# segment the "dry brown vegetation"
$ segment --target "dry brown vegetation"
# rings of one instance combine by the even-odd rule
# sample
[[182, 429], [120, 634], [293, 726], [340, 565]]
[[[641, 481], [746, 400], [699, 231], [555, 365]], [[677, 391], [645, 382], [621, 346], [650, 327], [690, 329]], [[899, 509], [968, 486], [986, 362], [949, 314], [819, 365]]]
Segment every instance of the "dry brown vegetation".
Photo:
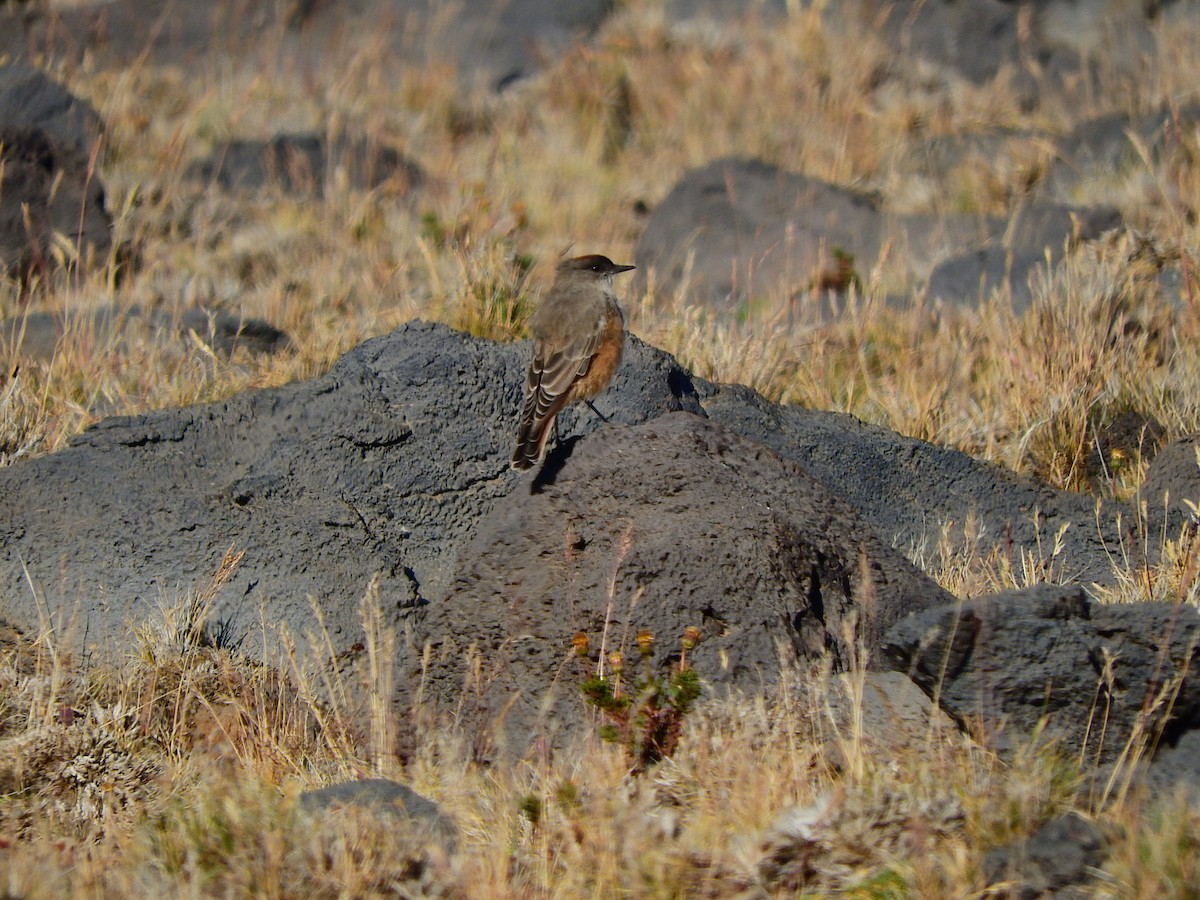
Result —
[[[192, 403], [317, 374], [360, 341], [419, 315], [502, 340], [515, 337], [556, 256], [569, 245], [628, 261], [639, 230], [636, 202], [657, 203], [684, 169], [732, 152], [900, 198], [903, 211], [1006, 210], [1046, 160], [970, 160], [931, 192], [889, 166], [892, 152], [931, 136], [998, 127], [1062, 132], [1096, 114], [1145, 111], [1194, 99], [1200, 33], [1174, 20], [1156, 30], [1157, 51], [1138, 78], [1100, 67], [1090, 101], [1022, 113], [1005, 76], [984, 87], [924, 78], [916, 64], [877, 84], [889, 53], [871, 32], [830, 31], [815, 12], [799, 10], [769, 28], [751, 19], [734, 32], [674, 28], [657, 12], [630, 3], [594, 41], [502, 96], [463, 93], [450, 71], [427, 65], [380, 78], [387, 48], [366, 42], [348, 60], [287, 79], [217, 64], [206, 75], [143, 62], [126, 69], [51, 67], [67, 86], [96, 105], [110, 129], [102, 169], [119, 238], [138, 247], [143, 265], [120, 280], [104, 268], [40, 292], [32, 308], [71, 311], [112, 303], [178, 309], [199, 301], [226, 304], [287, 329], [297, 346], [289, 356], [221, 358], [173, 339], [69, 331], [52, 363], [25, 365], [0, 388], [0, 464], [51, 451], [99, 416]], [[196, 640], [204, 597], [146, 624], [122, 661], [75, 658], [63, 624], [0, 641], [0, 894], [11, 896], [729, 896], [754, 885], [764, 832], [783, 809], [837, 811], [807, 887], [865, 897], [967, 897], [982, 889], [982, 853], [1068, 808], [1093, 816], [1113, 841], [1099, 896], [1194, 897], [1200, 877], [1200, 818], [1184, 797], [1150, 800], [1121, 786], [1082, 789], [1077, 762], [1043, 748], [1007, 764], [962, 740], [866, 751], [862, 734], [831, 729], [818, 678], [775, 697], [712, 705], [688, 718], [677, 754], [633, 780], [620, 750], [595, 740], [552, 756], [501, 766], [480, 766], [450, 732], [430, 728], [410, 759], [389, 752], [385, 670], [362, 682], [331, 683], [299, 662], [321, 648], [258, 662]], [[837, 322], [818, 324], [815, 297], [766, 297], [738, 322], [712, 316], [679, 296], [627, 297], [632, 330], [707, 378], [751, 384], [773, 399], [842, 411], [1075, 489], [1087, 484], [1082, 463], [1098, 429], [1129, 408], [1157, 417], [1172, 437], [1200, 427], [1200, 316], [1191, 285], [1200, 193], [1197, 135], [1182, 131], [1167, 154], [1091, 186], [1076, 201], [1117, 203], [1137, 230], [1088, 247], [1039, 288], [1035, 310], [1017, 319], [1000, 296], [972, 312], [885, 308], [881, 296], [897, 287], [887, 265], [869, 273]], [[405, 149], [431, 176], [415, 197], [331, 188], [320, 202], [277, 194], [252, 199], [197, 189], [182, 178], [185, 166], [228, 135], [266, 135], [288, 127], [350, 127]], [[441, 803], [461, 829], [455, 857], [426, 856], [386, 826], [366, 819], [313, 828], [294, 808], [298, 790], [369, 772], [397, 777]], [[988, 547], [950, 548], [924, 565], [953, 592], [1027, 584], [1054, 571], [1052, 534], [1041, 559], [999, 560]], [[1162, 571], [1125, 573], [1117, 601], [1147, 597], [1195, 602], [1190, 549], [1167, 537]], [[1185, 308], [1166, 309], [1152, 278], [1166, 261], [1188, 274]], [[1126, 498], [1140, 479], [1136, 458], [1098, 489]], [[0, 294], [0, 315], [20, 312], [15, 288]]]

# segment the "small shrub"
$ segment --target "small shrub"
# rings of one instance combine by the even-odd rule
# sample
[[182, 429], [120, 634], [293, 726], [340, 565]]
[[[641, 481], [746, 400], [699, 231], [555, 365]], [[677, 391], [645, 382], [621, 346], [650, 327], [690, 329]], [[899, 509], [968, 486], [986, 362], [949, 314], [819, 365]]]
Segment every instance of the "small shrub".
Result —
[[[580, 686], [585, 700], [601, 711], [607, 721], [598, 731], [603, 739], [623, 746], [635, 774], [642, 772], [652, 765], [673, 754], [679, 743], [683, 722], [702, 691], [699, 675], [687, 664], [687, 652], [696, 642], [698, 631], [689, 627], [682, 640], [683, 652], [679, 662], [666, 677], [652, 674], [649, 659], [654, 641], [653, 635], [647, 631], [638, 632], [638, 644], [643, 663], [643, 674], [628, 683], [623, 683], [624, 667], [622, 654], [615, 652], [608, 657], [612, 673], [587, 678]], [[578, 650], [581, 643], [577, 637], [575, 642]]]

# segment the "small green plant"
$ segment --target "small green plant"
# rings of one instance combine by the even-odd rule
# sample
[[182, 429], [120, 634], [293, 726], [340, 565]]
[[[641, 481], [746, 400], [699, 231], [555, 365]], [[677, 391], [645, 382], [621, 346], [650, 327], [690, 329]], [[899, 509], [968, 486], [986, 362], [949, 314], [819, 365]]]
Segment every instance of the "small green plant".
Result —
[[543, 813], [543, 802], [536, 794], [527, 794], [520, 799], [518, 806], [519, 811], [524, 818], [528, 820], [531, 825], [535, 827], [540, 823]]
[[[699, 676], [687, 663], [687, 653], [696, 645], [700, 630], [690, 626], [683, 635], [680, 659], [668, 676], [655, 675], [649, 666], [655, 638], [649, 630], [641, 630], [636, 637], [643, 666], [642, 676], [625, 683], [623, 656], [618, 650], [608, 655], [611, 673], [586, 678], [581, 685], [585, 701], [601, 711], [607, 721], [600, 729], [601, 738], [624, 747], [635, 774], [643, 772], [651, 766], [673, 754], [679, 743], [683, 722], [702, 692]], [[573, 641], [578, 654], [586, 657], [588, 646], [587, 637], [579, 633]]]

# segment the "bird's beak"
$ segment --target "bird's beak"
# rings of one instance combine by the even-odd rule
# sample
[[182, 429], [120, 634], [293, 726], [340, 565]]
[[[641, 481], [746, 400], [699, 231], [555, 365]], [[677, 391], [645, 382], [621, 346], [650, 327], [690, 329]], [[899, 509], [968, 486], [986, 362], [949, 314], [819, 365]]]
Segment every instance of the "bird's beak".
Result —
[[614, 265], [613, 268], [612, 274], [617, 274], [636, 269], [636, 266], [630, 265]]

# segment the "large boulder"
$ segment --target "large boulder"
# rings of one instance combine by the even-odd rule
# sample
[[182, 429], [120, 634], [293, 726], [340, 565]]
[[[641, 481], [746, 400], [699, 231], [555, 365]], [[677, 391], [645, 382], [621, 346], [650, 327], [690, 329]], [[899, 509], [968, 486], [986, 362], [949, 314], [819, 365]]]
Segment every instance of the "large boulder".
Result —
[[394, 148], [365, 138], [342, 135], [331, 141], [327, 135], [309, 132], [277, 135], [268, 140], [237, 139], [220, 146], [208, 157], [192, 164], [186, 173], [191, 177], [207, 182], [214, 182], [226, 189], [252, 191], [274, 186], [291, 193], [324, 195], [328, 184], [334, 188], [341, 180], [352, 189], [372, 189], [392, 181], [399, 191], [406, 192], [421, 182], [423, 173], [419, 166]]
[[295, 68], [361, 62], [365, 36], [370, 36], [381, 64], [445, 66], [460, 73], [464, 80], [501, 88], [530, 75], [596, 29], [613, 9], [613, 0], [496, 0], [449, 5], [436, 0], [347, 0], [338, 3], [262, 0], [218, 4], [196, 3], [177, 4], [164, 0], [114, 0], [27, 12], [11, 7], [0, 13], [0, 50], [17, 58], [43, 56], [69, 60], [95, 59], [114, 66], [144, 59], [198, 69], [219, 60], [247, 62], [260, 69], [278, 67], [294, 73]]
[[917, 440], [842, 414], [769, 403], [751, 389], [738, 385], [714, 385], [695, 379], [703, 409], [710, 418], [800, 464], [811, 475], [850, 503], [871, 525], [913, 560], [935, 562], [941, 542], [953, 548], [972, 543], [1018, 560], [1022, 553], [1056, 579], [1108, 583], [1113, 579], [1113, 551], [1122, 542], [1117, 517], [1130, 521], [1130, 512], [1118, 503], [1101, 504], [1091, 495], [1062, 491], [960, 452]]
[[754, 159], [720, 159], [684, 174], [647, 220], [635, 252], [635, 292], [648, 276], [659, 293], [684, 292], [689, 300], [726, 308], [774, 292], [801, 293], [836, 275], [841, 259], [869, 269], [878, 258], [882, 242], [882, 223], [877, 201], [871, 196], [779, 168]]
[[[1046, 570], [1097, 581], [1113, 578], [1106, 540], [1115, 545], [1114, 509], [1096, 513], [1094, 498], [1051, 489], [970, 457], [834, 413], [774, 405], [746, 387], [711, 384], [688, 374], [668, 355], [632, 337], [611, 388], [596, 400], [608, 423], [580, 404], [561, 415], [562, 444], [533, 475], [517, 474], [508, 466], [530, 346], [498, 344], [415, 321], [352, 350], [323, 377], [198, 406], [104, 420], [57, 453], [0, 468], [0, 606], [11, 623], [31, 630], [52, 623], [63, 641], [98, 651], [126, 646], [134, 624], [181, 622], [175, 606], [206, 611], [208, 639], [250, 647], [284, 627], [295, 637], [323, 626], [339, 666], [366, 662], [360, 602], [368, 594], [380, 605], [380, 626], [396, 630], [398, 671], [412, 673], [427, 639], [438, 651], [424, 676], [431, 695], [448, 704], [457, 686], [453, 648], [494, 655], [496, 678], [513, 680], [521, 692], [520, 725], [533, 722], [527, 700], [560, 679], [569, 636], [582, 629], [599, 648], [612, 585], [609, 647], [645, 626], [656, 632], [655, 665], [665, 665], [682, 629], [696, 624], [705, 634], [695, 663], [712, 682], [745, 689], [771, 683], [782, 660], [847, 662], [853, 640], [877, 652], [877, 636], [905, 612], [950, 599], [901, 558], [937, 561], [937, 548], [963, 540], [987, 551], [1028, 559], [1058, 547]], [[401, 679], [397, 701], [412, 700], [413, 683]], [[557, 722], [579, 721], [558, 710]]]
[[0, 65], [0, 269], [24, 282], [49, 273], [61, 262], [73, 263], [92, 254], [104, 258], [111, 246], [111, 219], [105, 207], [104, 185], [96, 168], [103, 128], [99, 116], [91, 106], [36, 69], [17, 64]]
[[0, 125], [0, 268], [25, 283], [50, 274], [61, 262], [72, 265], [96, 256], [103, 260], [111, 246], [111, 220], [105, 208], [104, 188], [91, 160], [70, 149], [57, 146], [42, 129]]
[[[1010, 280], [1018, 293], [1018, 308], [1029, 306], [1027, 276], [1033, 264], [1049, 256], [1060, 259], [1068, 248], [1120, 225], [1120, 213], [1111, 207], [1083, 207], [1052, 203], [1024, 203], [1006, 217], [969, 214], [888, 214], [879, 198], [751, 159], [725, 158], [686, 172], [648, 217], [636, 249], [635, 291], [652, 284], [656, 293], [727, 310], [767, 297], [793, 296], [815, 290], [843, 290], [882, 263], [881, 254], [887, 246], [890, 267], [907, 279], [930, 279], [930, 294], [949, 302], [977, 303], [981, 291]], [[933, 268], [950, 257], [950, 267]]]
[[[374, 577], [390, 622], [396, 626], [418, 604], [444, 595], [459, 550], [473, 532], [476, 521], [517, 484], [508, 462], [529, 348], [481, 341], [440, 326], [414, 323], [348, 352], [325, 377], [276, 389], [250, 392], [214, 404], [103, 420], [58, 453], [0, 470], [0, 601], [13, 619], [36, 626], [40, 603], [61, 623], [78, 614], [79, 635], [100, 646], [115, 646], [131, 625], [211, 587], [228, 551], [245, 553], [216, 593], [212, 619], [227, 633], [254, 637], [262, 605], [269, 621], [302, 634], [314, 625], [312, 601], [319, 605], [341, 651], [355, 644], [361, 631], [356, 605]], [[686, 376], [666, 354], [634, 343], [616, 385], [621, 400], [613, 418], [640, 422], [673, 408], [700, 410]], [[575, 424], [574, 412], [563, 419], [566, 434]]]
[[[479, 340], [441, 326], [414, 322], [350, 351], [321, 379], [245, 393], [217, 403], [100, 421], [60, 452], [0, 469], [0, 597], [19, 623], [37, 623], [39, 603], [61, 618], [78, 609], [89, 640], [107, 644], [163, 604], [209, 587], [228, 550], [246, 551], [238, 567], [217, 591], [213, 616], [242, 634], [257, 632], [257, 604], [266, 604], [270, 620], [301, 632], [312, 623], [309, 597], [321, 605], [341, 644], [352, 646], [360, 629], [355, 605], [373, 576], [380, 574], [382, 601], [395, 615], [446, 595], [461, 552], [482, 517], [522, 484], [508, 465], [529, 348]], [[701, 414], [789, 459], [849, 505], [877, 534], [915, 559], [928, 558], [949, 531], [1015, 555], [1051, 545], [1061, 529], [1061, 558], [1053, 561], [1067, 576], [1103, 581], [1112, 571], [1091, 497], [1054, 490], [969, 457], [834, 413], [777, 406], [745, 387], [714, 385], [691, 376], [667, 355], [631, 337], [622, 367], [597, 406], [615, 423], [638, 424], [675, 409]], [[566, 411], [559, 422], [565, 437], [607, 427], [582, 405]], [[1112, 511], [1100, 516], [1100, 526], [1115, 541]]]
[[77, 97], [60, 84], [36, 68], [18, 63], [9, 63], [0, 67], [0, 122], [7, 126], [24, 130], [40, 130], [59, 148], [85, 158], [95, 152], [104, 131], [103, 121], [91, 104]]
[[[420, 629], [432, 647], [406, 682], [446, 710], [458, 710], [460, 721], [487, 744], [491, 722], [503, 722], [498, 736], [525, 748], [532, 736], [555, 736], [590, 722], [577, 686], [612, 649], [622, 651], [632, 671], [641, 672], [635, 636], [645, 628], [656, 638], [649, 662], [651, 671], [665, 673], [680, 660], [680, 636], [691, 626], [702, 635], [688, 660], [711, 687], [753, 691], [778, 680], [780, 669], [828, 662], [838, 671], [878, 655], [878, 636], [906, 614], [950, 599], [948, 594], [916, 569], [830, 489], [763, 446], [691, 413], [679, 412], [632, 427], [609, 427], [585, 440], [572, 439], [552, 452], [538, 475], [525, 480], [477, 524], [475, 538], [461, 555], [447, 598], [430, 606]], [[589, 637], [588, 657], [567, 663], [577, 631]]]
[[1128, 753], [1130, 761], [1158, 746], [1166, 749], [1200, 730], [1200, 681], [1188, 674], [1196, 668], [1196, 648], [1200, 640], [1200, 616], [1191, 605], [1164, 603], [1101, 604], [1089, 599], [1078, 586], [1042, 585], [1028, 590], [1007, 592], [920, 612], [898, 624], [884, 637], [884, 652], [895, 668], [908, 673], [949, 715], [1001, 747], [1021, 747], [1037, 736], [1058, 741], [1066, 753], [1085, 762], [1110, 764]]
[[1070, 202], [1080, 193], [1095, 193], [1095, 184], [1110, 185], [1115, 181], [1145, 171], [1148, 163], [1152, 166], [1161, 165], [1175, 153], [1188, 154], [1185, 137], [1193, 133], [1200, 118], [1200, 104], [1191, 103], [1180, 106], [1166, 106], [1150, 113], [1133, 116], [1115, 113], [1082, 122], [1064, 136], [1055, 140], [1055, 158], [1038, 184], [1038, 192], [1043, 196]]
[[154, 308], [146, 310], [121, 304], [109, 304], [88, 309], [68, 309], [52, 312], [27, 312], [0, 321], [0, 361], [13, 364], [20, 359], [48, 362], [65, 349], [80, 344], [114, 350], [128, 346], [132, 339], [154, 336], [170, 340], [180, 337], [188, 341], [194, 336], [222, 355], [229, 357], [240, 347], [258, 353], [276, 353], [292, 347], [291, 337], [268, 322], [221, 309], [196, 306], [177, 314]]

